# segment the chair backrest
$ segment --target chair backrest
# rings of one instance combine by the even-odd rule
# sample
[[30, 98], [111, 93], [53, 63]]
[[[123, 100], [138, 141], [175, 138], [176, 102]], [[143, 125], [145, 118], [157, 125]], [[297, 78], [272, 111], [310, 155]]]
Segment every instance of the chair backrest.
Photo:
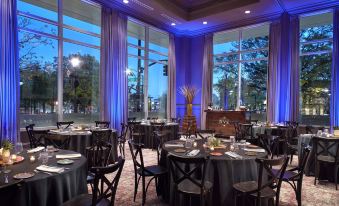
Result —
[[138, 143], [132, 142], [134, 141], [130, 139], [128, 142], [132, 158], [135, 172], [137, 172], [137, 169], [141, 169], [143, 174], [145, 168], [144, 166], [144, 162], [143, 158], [142, 149], [144, 145], [140, 143]]
[[[189, 181], [200, 188], [200, 195], [202, 195], [204, 191], [205, 180], [206, 172], [207, 159], [204, 157], [195, 157], [191, 158], [173, 155], [168, 156], [171, 173], [171, 174], [173, 178], [176, 189], [180, 183], [185, 180]], [[186, 167], [188, 164], [190, 167]]]
[[235, 138], [239, 140], [240, 138], [241, 140], [240, 127], [240, 123], [236, 121], [231, 123], [233, 124], [234, 127], [235, 133]]
[[95, 121], [96, 127], [105, 128], [109, 128], [110, 124], [110, 122], [108, 121]]
[[121, 123], [121, 127], [120, 134], [118, 138], [120, 139], [124, 139], [125, 141], [127, 133], [128, 129], [128, 125], [124, 124], [126, 123]]
[[181, 118], [173, 118], [172, 116], [171, 121], [171, 122], [178, 123], [180, 126], [181, 120]]
[[211, 129], [208, 129], [204, 130], [197, 130], [195, 134], [196, 137], [200, 137], [202, 139], [207, 139], [207, 137], [212, 136], [213, 136], [214, 133], [215, 135], [215, 130]]
[[247, 137], [253, 138], [253, 132], [252, 134], [253, 128], [252, 130], [253, 126], [252, 124], [239, 124], [239, 136], [241, 139], [245, 139]]
[[72, 124], [74, 124], [74, 121], [65, 121], [63, 122], [57, 122], [56, 125], [57, 123], [57, 127], [59, 130], [61, 126], [65, 126], [64, 130], [65, 129], [70, 128], [68, 127]]
[[310, 148], [308, 147], [304, 147], [302, 154], [302, 157], [300, 163], [298, 167], [298, 171], [300, 175], [303, 175], [306, 164], [307, 161], [310, 153]]
[[327, 138], [317, 137], [313, 137], [312, 140], [315, 153], [315, 158], [317, 159], [318, 156], [321, 155], [329, 156], [333, 158], [334, 158], [336, 164], [338, 164], [339, 162], [339, 138]]
[[14, 206], [18, 206], [22, 203], [20, 203], [21, 199], [19, 198], [25, 198], [23, 197], [19, 197], [18, 193], [19, 194], [23, 194], [24, 193], [20, 192], [25, 186], [25, 182], [22, 180], [18, 180], [20, 181], [14, 181], [8, 184], [6, 184], [0, 185], [0, 199], [2, 203], [6, 205], [6, 201], [8, 205]]
[[[257, 158], [256, 161], [258, 163], [259, 167], [258, 182], [258, 186], [256, 190], [249, 192], [252, 193], [257, 193], [257, 205], [260, 205], [261, 195], [261, 191], [266, 187], [271, 187], [273, 184], [276, 188], [278, 190], [276, 191], [276, 195], [280, 193], [280, 190], [283, 177], [287, 167], [289, 157], [288, 159], [287, 155], [282, 157], [274, 159], [265, 159]], [[280, 166], [280, 167], [277, 172], [273, 172], [272, 167], [278, 167], [276, 166]], [[268, 180], [266, 180], [267, 178], [267, 174], [268, 176]]]
[[88, 162], [88, 168], [102, 166], [106, 166], [108, 163], [112, 149], [112, 146], [108, 141], [111, 135], [112, 131], [113, 130], [105, 130], [101, 131], [97, 130], [93, 130], [95, 131], [92, 131], [92, 143], [91, 147], [87, 148], [86, 151], [86, 155]]
[[[95, 167], [91, 168], [90, 172], [94, 173], [93, 191], [92, 200], [92, 206], [94, 206], [102, 200], [105, 199], [110, 199], [111, 204], [109, 205], [114, 205], [115, 197], [117, 188], [121, 175], [125, 161], [126, 160], [120, 157], [119, 157], [117, 162], [115, 164], [106, 166], [104, 167]], [[114, 179], [110, 174], [110, 178], [109, 179], [104, 175], [115, 173]], [[101, 187], [99, 187], [99, 182], [101, 182]], [[103, 187], [103, 184], [105, 184], [105, 187]]]
[[258, 139], [259, 141], [259, 145], [266, 150], [266, 151], [271, 158], [273, 158], [273, 154], [269, 143], [269, 136], [266, 134], [257, 134]]
[[34, 148], [38, 146], [37, 143], [38, 145], [38, 139], [35, 137], [34, 132], [34, 128], [35, 124], [31, 124], [27, 126], [26, 127], [26, 131], [28, 135], [30, 144], [30, 148]]

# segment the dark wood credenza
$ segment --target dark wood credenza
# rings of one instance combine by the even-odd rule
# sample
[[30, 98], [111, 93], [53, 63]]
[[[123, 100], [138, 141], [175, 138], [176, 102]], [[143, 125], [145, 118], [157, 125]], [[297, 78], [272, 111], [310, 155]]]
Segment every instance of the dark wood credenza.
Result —
[[213, 129], [217, 132], [215, 133], [220, 133], [226, 135], [226, 136], [235, 135], [234, 125], [232, 123], [230, 124], [224, 124], [225, 121], [234, 122], [236, 121], [240, 123], [246, 123], [246, 111], [221, 111], [209, 110], [205, 110], [206, 114], [206, 129]]

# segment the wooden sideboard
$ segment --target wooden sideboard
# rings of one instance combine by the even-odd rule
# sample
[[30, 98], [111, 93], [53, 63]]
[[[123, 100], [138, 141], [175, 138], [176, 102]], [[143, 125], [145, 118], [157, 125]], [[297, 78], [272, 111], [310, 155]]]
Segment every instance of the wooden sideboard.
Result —
[[236, 121], [240, 123], [246, 123], [246, 111], [221, 111], [209, 110], [205, 110], [206, 114], [206, 129], [214, 129], [217, 133], [221, 133], [227, 136], [234, 135], [235, 135], [234, 125], [232, 123], [230, 124], [225, 123], [227, 122], [234, 122]]

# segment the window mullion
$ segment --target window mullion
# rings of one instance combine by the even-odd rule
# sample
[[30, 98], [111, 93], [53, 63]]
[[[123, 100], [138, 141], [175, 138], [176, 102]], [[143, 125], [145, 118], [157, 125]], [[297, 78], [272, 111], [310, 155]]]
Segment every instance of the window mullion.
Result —
[[242, 87], [241, 82], [241, 59], [242, 61], [241, 52], [242, 48], [241, 44], [242, 36], [242, 30], [240, 30], [239, 33], [239, 40], [238, 38], [239, 43], [239, 47], [238, 60], [239, 60], [238, 63], [238, 87], [237, 104], [237, 109], [239, 109], [241, 105], [240, 106], [241, 94], [241, 85]]
[[145, 54], [144, 69], [145, 67], [144, 74], [144, 107], [145, 117], [147, 120], [148, 116], [148, 73], [149, 55], [149, 27], [146, 26], [145, 29]]
[[62, 4], [62, 0], [58, 0], [58, 67], [57, 78], [58, 98], [58, 112], [57, 110], [58, 116], [58, 121], [63, 121], [63, 73], [62, 69], [63, 61], [63, 43], [62, 39], [63, 35], [63, 31], [62, 24], [63, 26], [63, 21], [62, 8], [63, 10]]

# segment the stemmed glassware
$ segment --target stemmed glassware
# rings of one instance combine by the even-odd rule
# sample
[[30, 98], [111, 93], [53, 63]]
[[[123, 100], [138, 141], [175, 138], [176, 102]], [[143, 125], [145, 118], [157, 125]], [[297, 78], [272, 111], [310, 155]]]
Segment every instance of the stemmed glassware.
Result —
[[15, 152], [17, 155], [23, 152], [23, 146], [22, 142], [17, 142], [15, 145]]

